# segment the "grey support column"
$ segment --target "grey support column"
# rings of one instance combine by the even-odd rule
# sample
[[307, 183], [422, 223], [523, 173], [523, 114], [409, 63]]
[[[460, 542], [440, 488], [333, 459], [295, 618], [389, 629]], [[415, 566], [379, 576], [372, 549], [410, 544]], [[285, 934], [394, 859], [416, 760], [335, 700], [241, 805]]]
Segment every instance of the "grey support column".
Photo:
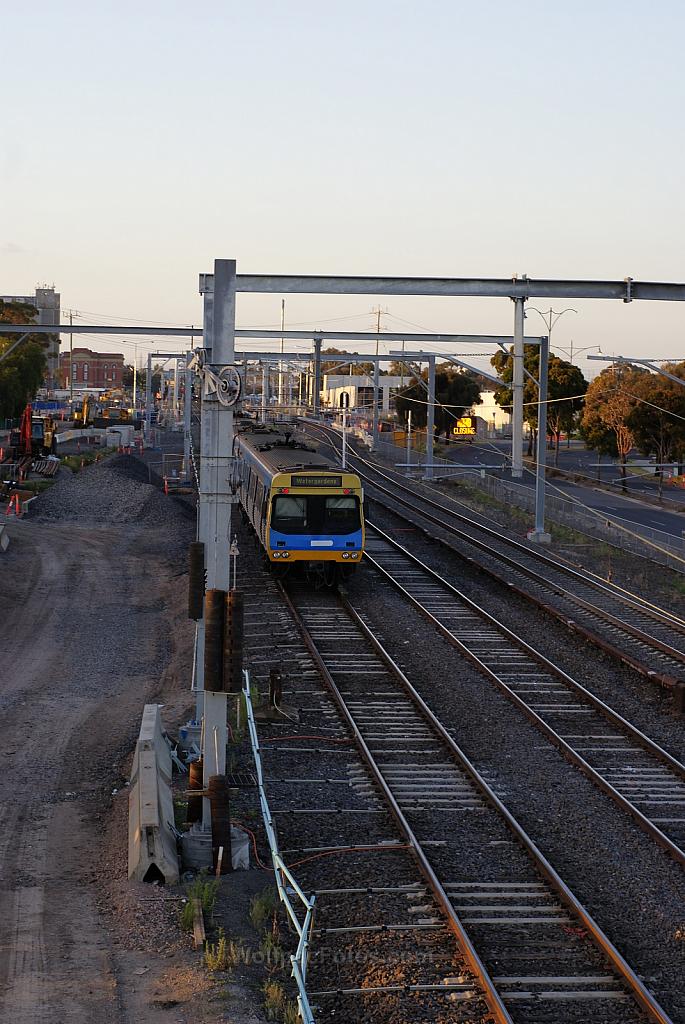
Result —
[[184, 468], [184, 476], [186, 480], [192, 479], [192, 469], [190, 456], [192, 421], [192, 393], [193, 371], [189, 368], [189, 364], [193, 355], [192, 351], [186, 354], [186, 361], [184, 373]]
[[322, 338], [314, 338], [314, 345], [315, 354], [314, 359], [314, 372], [313, 395], [313, 414], [316, 419], [320, 414], [321, 373], [321, 356]]
[[521, 298], [515, 298], [514, 339], [513, 368], [513, 399], [512, 422], [512, 477], [521, 477], [523, 473], [523, 399], [524, 377], [524, 322], [525, 314], [524, 310], [525, 300]]
[[147, 365], [146, 388], [145, 423], [146, 423], [146, 430], [148, 437], [151, 429], [152, 408], [152, 354], [148, 352]]
[[377, 358], [374, 363], [373, 386], [373, 416], [372, 443], [373, 449], [376, 450], [378, 446], [379, 436], [379, 382], [380, 362]]
[[269, 363], [266, 361], [262, 361], [262, 387], [261, 410], [262, 421], [266, 423], [267, 418], [269, 394]]
[[426, 466], [425, 475], [427, 479], [433, 479], [434, 443], [435, 411], [435, 356], [431, 354], [428, 358], [428, 395], [427, 416], [426, 439]]
[[545, 532], [545, 497], [546, 475], [547, 445], [547, 402], [548, 378], [549, 339], [543, 336], [540, 340], [539, 353], [539, 367], [538, 380], [539, 386], [538, 409], [538, 428], [536, 466], [535, 523], [535, 530], [528, 532], [528, 539], [540, 543], [550, 543], [551, 538], [550, 534]]
[[[200, 495], [199, 540], [204, 542], [207, 589], [230, 590], [230, 547], [231, 509], [234, 498], [231, 491], [233, 439], [233, 409], [220, 403], [216, 394], [208, 396], [203, 386], [202, 409], [202, 434], [200, 468]], [[216, 367], [234, 363], [236, 261], [215, 260], [213, 294], [205, 293], [204, 333], [206, 360]], [[227, 694], [205, 691], [203, 703], [204, 734], [203, 747], [203, 787], [207, 790], [210, 776], [225, 774], [227, 734]], [[196, 676], [198, 688], [204, 688], [204, 619], [199, 623], [196, 653]], [[208, 799], [203, 799], [203, 826], [210, 827], [211, 817]]]

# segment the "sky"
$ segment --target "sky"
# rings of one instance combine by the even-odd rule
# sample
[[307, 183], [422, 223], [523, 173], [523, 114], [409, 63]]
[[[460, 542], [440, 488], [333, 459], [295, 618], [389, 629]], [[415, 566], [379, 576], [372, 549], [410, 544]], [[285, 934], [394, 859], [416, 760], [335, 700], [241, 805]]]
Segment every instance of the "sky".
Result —
[[[685, 92], [682, 58], [685, 5], [668, 1], [603, 0], [561, 5], [545, 2], [372, 0], [202, 3], [36, 1], [30, 21], [18, 5], [3, 11], [3, 131], [0, 146], [0, 294], [30, 294], [37, 283], [53, 284], [81, 322], [199, 324], [203, 316], [197, 274], [212, 271], [214, 258], [236, 258], [239, 273], [485, 277], [579, 278], [685, 281], [682, 102]], [[455, 333], [512, 333], [513, 307], [509, 300], [286, 296], [286, 324], [364, 330], [376, 323], [370, 311], [381, 302], [385, 330], [422, 329]], [[551, 346], [567, 356], [571, 341], [587, 376], [603, 365], [584, 362], [591, 353], [685, 357], [685, 308], [679, 303], [583, 301], [557, 322]], [[281, 295], [240, 297], [238, 326], [279, 326]], [[133, 344], [88, 337], [78, 343], [133, 354]], [[544, 331], [539, 316], [530, 311], [527, 332]]]

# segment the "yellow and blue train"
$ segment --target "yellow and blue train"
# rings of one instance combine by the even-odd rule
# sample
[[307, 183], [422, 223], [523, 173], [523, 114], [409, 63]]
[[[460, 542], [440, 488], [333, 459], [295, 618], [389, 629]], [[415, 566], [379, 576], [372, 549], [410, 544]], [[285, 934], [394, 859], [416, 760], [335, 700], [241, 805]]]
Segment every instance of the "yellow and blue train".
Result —
[[349, 575], [363, 558], [364, 537], [363, 489], [358, 475], [334, 465], [316, 450], [294, 439], [292, 435], [272, 428], [252, 426], [235, 434], [234, 453], [241, 461], [238, 490], [242, 508], [270, 562], [284, 568], [295, 563], [322, 573], [327, 583], [333, 583], [338, 575]]

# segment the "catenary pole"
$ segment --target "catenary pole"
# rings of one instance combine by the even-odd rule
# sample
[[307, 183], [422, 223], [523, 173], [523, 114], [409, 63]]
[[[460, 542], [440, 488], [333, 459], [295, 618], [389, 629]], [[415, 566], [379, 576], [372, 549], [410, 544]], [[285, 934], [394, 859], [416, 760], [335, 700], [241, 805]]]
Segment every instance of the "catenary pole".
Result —
[[524, 378], [524, 335], [525, 301], [522, 297], [513, 299], [515, 308], [514, 323], [513, 380], [512, 439], [512, 476], [521, 478], [523, 471], [523, 400]]
[[320, 414], [321, 375], [321, 360], [322, 338], [316, 337], [314, 340], [314, 377], [313, 400], [313, 411], [314, 417], [318, 417]]
[[148, 438], [150, 433], [152, 413], [152, 354], [148, 352], [147, 364], [146, 387], [146, 395], [145, 418], [146, 427]]
[[194, 353], [190, 350], [186, 355], [186, 360], [184, 378], [184, 459], [183, 470], [185, 480], [192, 480], [192, 474], [190, 462], [190, 455], [192, 420], [192, 398], [193, 372], [190, 367], [190, 363]]
[[540, 340], [539, 353], [538, 398], [538, 427], [536, 465], [535, 522], [535, 529], [528, 532], [528, 539], [540, 543], [549, 543], [551, 539], [550, 535], [545, 532], [545, 497], [546, 475], [547, 445], [547, 394], [549, 350], [549, 340], [546, 336]]
[[[72, 407], [72, 416], [73, 414], [73, 332], [70, 332], [70, 349], [69, 370], [70, 392], [70, 407]], [[70, 311], [69, 318], [70, 326], [73, 326], [73, 311]]]
[[434, 445], [435, 411], [435, 355], [428, 356], [428, 396], [427, 415], [426, 438], [426, 467], [425, 476], [429, 479], [433, 479]]
[[[199, 524], [199, 540], [204, 543], [207, 589], [230, 590], [230, 542], [232, 494], [233, 409], [219, 402], [216, 392], [209, 394], [204, 386], [202, 395]], [[236, 262], [231, 260], [215, 260], [213, 292], [204, 291], [204, 330], [205, 360], [215, 367], [234, 364], [235, 351], [235, 290]], [[227, 694], [204, 691], [203, 708], [203, 787], [206, 792], [211, 775], [225, 775], [227, 735]], [[199, 622], [196, 658], [198, 688], [204, 689], [204, 619]], [[203, 827], [211, 828], [211, 812], [208, 799], [203, 798]]]
[[269, 392], [269, 362], [265, 360], [262, 363], [262, 385], [261, 408], [262, 421], [266, 423], [267, 419]]

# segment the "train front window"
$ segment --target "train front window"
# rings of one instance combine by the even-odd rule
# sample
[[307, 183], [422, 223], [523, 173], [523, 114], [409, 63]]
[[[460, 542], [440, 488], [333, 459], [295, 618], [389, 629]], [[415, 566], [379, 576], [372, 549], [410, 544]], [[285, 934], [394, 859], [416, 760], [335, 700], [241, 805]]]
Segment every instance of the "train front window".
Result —
[[308, 499], [304, 496], [280, 495], [274, 498], [272, 512], [271, 527], [279, 532], [286, 533], [302, 533], [307, 532], [307, 503]]
[[331, 497], [325, 497], [324, 519], [323, 530], [335, 533], [352, 533], [360, 528], [360, 520], [358, 508], [358, 498], [351, 496]]
[[273, 498], [271, 521], [271, 528], [281, 533], [318, 535], [347, 534], [355, 532], [361, 528], [359, 499], [354, 496], [294, 495], [278, 495]]

